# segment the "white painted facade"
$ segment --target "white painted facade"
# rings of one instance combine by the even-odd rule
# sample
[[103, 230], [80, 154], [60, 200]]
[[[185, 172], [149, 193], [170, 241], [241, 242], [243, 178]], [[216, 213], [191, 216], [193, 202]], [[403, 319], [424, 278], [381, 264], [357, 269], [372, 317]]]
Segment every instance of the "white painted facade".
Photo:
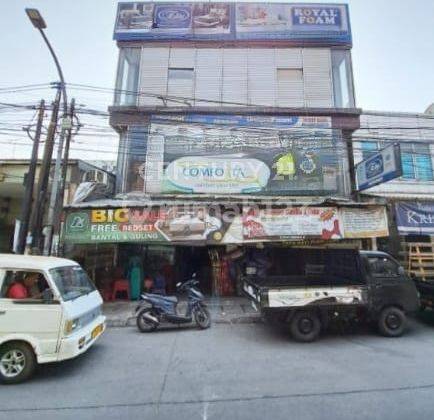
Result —
[[[164, 106], [163, 99], [147, 94], [182, 98], [186, 98], [185, 106], [222, 106], [251, 105], [281, 107], [305, 107], [309, 108], [334, 107], [331, 48], [191, 48], [143, 46], [141, 52], [138, 86], [139, 93], [138, 106]], [[166, 106], [180, 106], [183, 102], [169, 100]]]

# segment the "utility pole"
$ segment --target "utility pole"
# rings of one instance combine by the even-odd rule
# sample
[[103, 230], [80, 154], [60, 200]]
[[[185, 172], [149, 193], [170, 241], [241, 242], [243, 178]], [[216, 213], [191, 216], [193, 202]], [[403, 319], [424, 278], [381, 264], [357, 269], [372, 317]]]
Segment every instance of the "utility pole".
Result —
[[41, 239], [42, 233], [41, 231], [48, 189], [50, 171], [56, 131], [61, 95], [61, 90], [59, 85], [58, 87], [55, 100], [53, 104], [53, 108], [47, 134], [43, 157], [39, 174], [38, 187], [35, 208], [32, 214], [31, 222], [30, 226], [31, 236], [27, 241], [27, 243], [32, 249], [25, 248], [27, 252], [40, 254]]
[[[48, 228], [44, 248], [44, 255], [50, 255], [52, 251], [54, 235], [59, 235], [60, 229], [60, 217], [63, 206], [66, 182], [68, 167], [70, 144], [73, 133], [72, 126], [75, 110], [75, 101], [74, 97], [71, 101], [68, 117], [70, 124], [69, 128], [67, 131], [66, 139], [60, 176], [55, 180], [53, 182], [53, 189], [54, 189], [56, 185], [57, 191], [54, 197], [53, 203], [50, 202], [50, 209], [52, 213], [49, 212], [48, 219], [51, 224]], [[53, 199], [53, 190], [52, 191], [51, 199]]]
[[51, 250], [54, 226], [54, 217], [58, 201], [59, 185], [61, 182], [61, 165], [63, 150], [63, 145], [66, 137], [69, 137], [71, 132], [71, 123], [72, 121], [66, 111], [62, 119], [61, 133], [60, 134], [57, 150], [57, 155], [56, 159], [53, 179], [51, 189], [48, 211], [44, 245], [43, 250], [43, 254], [47, 256], [51, 254]]
[[17, 253], [23, 254], [26, 246], [26, 239], [29, 228], [31, 213], [35, 180], [36, 169], [37, 167], [38, 155], [40, 139], [44, 116], [45, 108], [45, 101], [41, 100], [40, 102], [37, 123], [33, 140], [32, 153], [28, 172], [26, 180], [24, 196], [22, 204], [20, 220], [20, 227], [18, 240]]

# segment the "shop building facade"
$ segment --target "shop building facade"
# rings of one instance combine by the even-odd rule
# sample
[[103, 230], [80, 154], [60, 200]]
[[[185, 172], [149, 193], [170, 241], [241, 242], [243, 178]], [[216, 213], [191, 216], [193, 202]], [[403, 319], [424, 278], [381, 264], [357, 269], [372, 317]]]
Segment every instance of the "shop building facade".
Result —
[[[361, 246], [366, 238], [387, 235], [387, 222], [384, 207], [355, 201], [351, 135], [359, 126], [360, 110], [355, 107], [351, 60], [351, 30], [347, 5], [334, 4], [174, 3], [119, 3], [114, 35], [120, 50], [114, 105], [110, 108], [110, 123], [120, 136], [116, 199], [82, 204], [69, 209], [65, 226], [65, 240], [71, 250], [86, 258], [90, 249], [107, 249], [106, 268], [113, 262], [127, 277], [138, 265], [139, 278], [161, 276], [182, 281], [191, 270], [202, 271], [200, 278], [211, 280], [201, 286], [207, 291], [220, 296], [237, 293], [237, 279], [243, 259], [267, 264], [266, 258], [256, 255], [273, 246]], [[142, 287], [135, 282], [129, 282], [136, 291]]]
[[[378, 240], [378, 247], [391, 253], [401, 260], [409, 268], [410, 251], [415, 251], [417, 246], [425, 252], [433, 254], [434, 216], [434, 116], [427, 113], [364, 112], [361, 117], [361, 128], [354, 135], [354, 151], [355, 163], [368, 158], [379, 150], [394, 143], [399, 143], [402, 169], [402, 176], [364, 191], [361, 196], [365, 199], [374, 199], [380, 202], [386, 202], [388, 208], [390, 237]], [[433, 271], [434, 264], [428, 271]]]

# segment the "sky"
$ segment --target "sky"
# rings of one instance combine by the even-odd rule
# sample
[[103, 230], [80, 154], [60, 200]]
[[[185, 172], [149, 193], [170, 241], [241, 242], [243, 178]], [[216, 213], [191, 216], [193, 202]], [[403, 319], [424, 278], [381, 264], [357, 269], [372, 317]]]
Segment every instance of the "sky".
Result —
[[[30, 23], [24, 11], [26, 7], [37, 7], [47, 22], [46, 32], [58, 55], [68, 83], [113, 88], [117, 61], [117, 49], [112, 37], [117, 1], [109, 0], [0, 0], [0, 51], [2, 59], [0, 65], [0, 102], [36, 103], [41, 97], [49, 101], [54, 95], [54, 91], [46, 88], [18, 94], [14, 92], [1, 92], [2, 88], [34, 84], [45, 84], [58, 80], [52, 60], [39, 34]], [[353, 47], [352, 54], [357, 107], [367, 110], [423, 112], [434, 99], [434, 0], [348, 0], [353, 36]], [[107, 118], [82, 116], [88, 127], [77, 137], [74, 148], [79, 156], [79, 149], [95, 150], [95, 159], [113, 159], [116, 151], [117, 139], [115, 133], [109, 130]], [[112, 93], [95, 92], [77, 88], [70, 90], [70, 96], [74, 96], [78, 103], [92, 109], [106, 110], [112, 99]], [[13, 149], [14, 156], [27, 154], [24, 133], [17, 133], [15, 146], [10, 142], [9, 152]], [[0, 112], [0, 121], [5, 118], [17, 124], [25, 123], [27, 114], [13, 116]], [[7, 153], [0, 148], [0, 158]], [[329, 0], [329, 4], [346, 2]], [[0, 144], [6, 138], [0, 135]], [[297, 3], [309, 2], [301, 0]]]

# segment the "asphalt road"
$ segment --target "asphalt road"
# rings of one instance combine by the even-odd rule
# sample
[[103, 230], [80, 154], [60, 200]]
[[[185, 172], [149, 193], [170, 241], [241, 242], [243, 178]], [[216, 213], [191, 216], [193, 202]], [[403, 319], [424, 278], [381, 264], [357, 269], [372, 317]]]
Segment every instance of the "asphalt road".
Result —
[[75, 360], [40, 367], [34, 379], [27, 383], [15, 386], [0, 386], [0, 419], [85, 419], [89, 418], [122, 419], [325, 419], [434, 419], [434, 315], [429, 315], [424, 322], [413, 322], [407, 335], [397, 339], [383, 338], [368, 330], [344, 334], [330, 333], [316, 343], [300, 344], [292, 341], [281, 331], [262, 324], [216, 325], [206, 331], [178, 328], [140, 335], [134, 328], [109, 329], [99, 342], [86, 354]]

